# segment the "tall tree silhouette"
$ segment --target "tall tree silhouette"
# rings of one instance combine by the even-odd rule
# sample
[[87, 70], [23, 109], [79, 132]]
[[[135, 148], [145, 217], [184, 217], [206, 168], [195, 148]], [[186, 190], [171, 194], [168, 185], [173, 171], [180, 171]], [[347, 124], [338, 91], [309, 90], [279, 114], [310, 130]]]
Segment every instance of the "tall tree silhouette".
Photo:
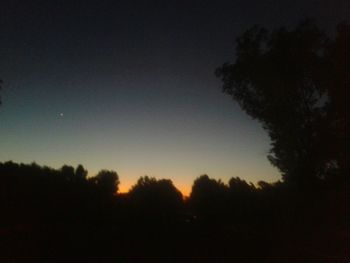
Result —
[[[285, 181], [301, 184], [308, 184], [326, 176], [339, 167], [339, 158], [334, 153], [331, 157], [326, 146], [331, 143], [332, 136], [324, 136], [330, 123], [339, 127], [334, 117], [329, 114], [329, 108], [340, 108], [336, 106], [335, 97], [349, 96], [348, 89], [343, 89], [344, 92], [339, 92], [339, 79], [336, 75], [337, 67], [346, 68], [343, 64], [338, 67], [336, 55], [341, 49], [337, 45], [346, 46], [346, 40], [339, 41], [341, 37], [348, 39], [349, 34], [346, 25], [342, 29], [347, 32], [340, 34], [334, 43], [326, 37], [320, 29], [312, 23], [308, 21], [302, 23], [292, 30], [281, 28], [271, 33], [257, 26], [245, 32], [237, 41], [236, 53], [237, 57], [235, 63], [227, 63], [217, 69], [215, 74], [223, 81], [223, 91], [234, 98], [246, 112], [254, 119], [258, 120], [268, 133], [271, 140], [271, 149], [268, 158], [272, 164], [279, 168]], [[342, 79], [346, 82], [347, 74], [343, 73]], [[348, 116], [342, 116], [341, 119], [347, 120]], [[334, 133], [340, 134], [333, 128]], [[349, 63], [347, 58], [344, 63]]]

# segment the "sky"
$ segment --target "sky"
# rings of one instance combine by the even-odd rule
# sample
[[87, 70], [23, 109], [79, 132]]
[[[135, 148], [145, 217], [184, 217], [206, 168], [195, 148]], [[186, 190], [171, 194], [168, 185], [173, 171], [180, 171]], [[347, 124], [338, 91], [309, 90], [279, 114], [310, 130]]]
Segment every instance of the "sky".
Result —
[[142, 176], [147, 175], [159, 178], [169, 178], [185, 194], [189, 193], [194, 179], [203, 174], [227, 182], [229, 178], [238, 176], [254, 183], [263, 180], [271, 182], [281, 179], [278, 171], [270, 165], [266, 157], [269, 151], [269, 138], [259, 124], [244, 113], [232, 99], [221, 92], [221, 84], [214, 74], [215, 69], [227, 61], [235, 62], [235, 39], [246, 30], [257, 23], [271, 30], [282, 26], [292, 27], [305, 18], [310, 18], [332, 35], [337, 23], [350, 17], [350, 3], [344, 0], [278, 0], [184, 1], [180, 0], [156, 1], [65, 1], [35, 0], [31, 1], [5, 0], [0, 11], [0, 78], [4, 82], [1, 92], [2, 104], [0, 110], [0, 161], [32, 162], [57, 168], [65, 164], [74, 165], [82, 164], [92, 176], [102, 169], [116, 170], [121, 180], [120, 190], [125, 192]]

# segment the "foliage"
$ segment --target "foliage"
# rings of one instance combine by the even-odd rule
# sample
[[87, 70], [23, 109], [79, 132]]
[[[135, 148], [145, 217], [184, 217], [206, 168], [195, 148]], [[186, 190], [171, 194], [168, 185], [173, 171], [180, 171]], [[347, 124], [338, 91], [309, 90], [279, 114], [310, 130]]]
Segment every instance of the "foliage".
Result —
[[80, 180], [85, 180], [87, 177], [88, 172], [84, 168], [80, 163], [75, 170], [75, 176]]
[[[260, 27], [254, 27], [243, 34], [237, 41], [236, 53], [237, 57], [235, 63], [227, 63], [216, 70], [216, 75], [223, 81], [223, 91], [237, 101], [243, 110], [247, 112], [253, 119], [257, 119], [268, 133], [271, 140], [271, 149], [268, 158], [272, 164], [279, 168], [285, 181], [301, 184], [313, 182], [330, 174], [333, 167], [339, 168], [340, 160], [336, 154], [331, 155], [326, 147], [334, 138], [330, 136], [325, 136], [327, 128], [332, 125], [339, 126], [331, 115], [329, 109], [338, 108], [335, 97], [343, 97], [335, 95], [341, 85], [333, 81], [344, 79], [346, 74], [341, 77], [334, 76], [339, 68], [345, 69], [345, 65], [336, 66], [339, 59], [332, 53], [337, 53], [342, 48], [331, 48], [349, 40], [349, 27], [345, 25], [347, 35], [339, 31], [338, 38], [333, 42], [325, 36], [323, 32], [310, 22], [304, 22], [292, 30], [281, 28], [271, 33]], [[337, 114], [345, 122], [348, 128], [348, 116]], [[342, 94], [349, 98], [348, 87], [343, 89]], [[343, 103], [344, 107], [341, 111], [346, 113], [349, 107]], [[349, 60], [345, 60], [347, 64]]]
[[216, 180], [211, 178], [207, 175], [202, 175], [196, 179], [193, 184], [191, 193], [189, 201], [191, 205], [195, 211], [201, 214], [216, 213], [221, 210], [225, 207], [228, 195], [228, 187], [220, 180]]
[[0, 220], [0, 240], [3, 250], [0, 256], [0, 262], [167, 262], [280, 262], [322, 262], [326, 259], [337, 262], [345, 262], [348, 257], [348, 246], [347, 237], [350, 232], [348, 221], [350, 214], [348, 207], [350, 198], [348, 185], [343, 190], [331, 193], [313, 187], [304, 192], [281, 183], [273, 184], [262, 182], [256, 187], [239, 178], [230, 178], [228, 185], [204, 175], [195, 180], [189, 200], [183, 200], [179, 192], [170, 180], [141, 177], [128, 194], [118, 194], [112, 186], [118, 185], [119, 181], [115, 172], [103, 170], [95, 177], [85, 178], [86, 171], [81, 165], [76, 168], [64, 165], [60, 170], [34, 164], [20, 164], [8, 162], [0, 164], [0, 205], [2, 213]]
[[182, 195], [180, 191], [174, 186], [171, 180], [166, 179], [162, 179], [158, 180], [152, 177], [145, 176], [140, 178], [134, 186], [133, 185], [128, 194], [133, 204], [140, 208], [143, 207], [148, 210], [154, 212], [152, 213], [158, 212], [165, 213], [171, 211], [176, 211], [181, 208], [182, 204]]
[[103, 194], [112, 196], [116, 194], [118, 192], [119, 180], [118, 174], [114, 171], [105, 170], [101, 170], [96, 176], [90, 179], [91, 182], [94, 183]]

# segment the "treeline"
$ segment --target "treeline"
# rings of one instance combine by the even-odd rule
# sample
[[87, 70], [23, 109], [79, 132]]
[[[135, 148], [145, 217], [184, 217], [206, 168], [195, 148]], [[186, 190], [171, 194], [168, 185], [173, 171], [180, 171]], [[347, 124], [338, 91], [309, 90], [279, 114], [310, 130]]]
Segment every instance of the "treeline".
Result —
[[0, 245], [3, 249], [0, 262], [185, 262], [323, 262], [346, 260], [349, 256], [347, 246], [350, 240], [349, 184], [336, 188], [325, 182], [307, 189], [281, 182], [273, 184], [261, 182], [256, 186], [239, 178], [231, 178], [227, 184], [203, 174], [194, 181], [189, 198], [184, 198], [170, 180], [141, 177], [127, 194], [118, 194], [119, 177], [115, 171], [102, 170], [95, 177], [87, 177], [87, 172], [81, 164], [75, 168], [67, 165], [58, 170], [33, 164], [17, 164], [12, 162], [0, 163]]

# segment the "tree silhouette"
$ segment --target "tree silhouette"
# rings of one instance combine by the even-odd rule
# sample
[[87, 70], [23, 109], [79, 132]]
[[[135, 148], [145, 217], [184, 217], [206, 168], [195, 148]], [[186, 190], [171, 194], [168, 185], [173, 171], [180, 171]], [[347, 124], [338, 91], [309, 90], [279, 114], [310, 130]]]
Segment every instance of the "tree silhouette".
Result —
[[228, 194], [228, 189], [226, 185], [220, 180], [211, 179], [208, 175], [202, 175], [194, 181], [191, 192], [190, 196], [189, 201], [194, 210], [198, 213], [202, 215], [215, 214], [222, 210], [226, 205]]
[[330, 258], [336, 262], [346, 262], [348, 258], [349, 208], [349, 191], [314, 191], [292, 187], [288, 184], [259, 182], [257, 187], [239, 178], [230, 178], [228, 185], [204, 175], [195, 180], [189, 202], [185, 202], [170, 180], [141, 177], [128, 194], [115, 196], [119, 181], [116, 172], [101, 170], [96, 177], [82, 180], [86, 173], [85, 169], [80, 165], [76, 168], [65, 166], [58, 170], [35, 164], [20, 164], [12, 162], [0, 163], [0, 205], [2, 213], [0, 219], [1, 243], [3, 250], [0, 254], [0, 262], [88, 262], [93, 261], [154, 262], [255, 262], [328, 262]]
[[62, 176], [66, 179], [64, 180], [73, 180], [75, 174], [74, 167], [66, 165], [63, 165], [61, 168], [61, 172]]
[[96, 176], [90, 179], [91, 182], [96, 185], [103, 194], [111, 196], [115, 195], [118, 192], [119, 180], [118, 174], [114, 171], [105, 170], [101, 170]]
[[229, 184], [229, 191], [231, 195], [244, 196], [248, 195], [252, 193], [256, 190], [255, 186], [251, 183], [249, 184], [244, 180], [243, 180], [238, 177], [232, 177], [229, 181], [228, 186]]
[[142, 208], [152, 213], [170, 213], [177, 212], [181, 208], [182, 202], [182, 195], [180, 191], [174, 186], [171, 180], [166, 179], [162, 179], [158, 180], [152, 177], [145, 176], [140, 178], [135, 185], [131, 188], [129, 192], [129, 196], [133, 204], [139, 208]]
[[[268, 133], [271, 140], [271, 149], [268, 158], [272, 164], [279, 168], [285, 181], [299, 184], [309, 184], [332, 173], [339, 165], [339, 158], [335, 154], [331, 155], [327, 145], [331, 144], [332, 137], [325, 134], [331, 123], [338, 128], [334, 117], [329, 114], [332, 107], [338, 109], [335, 97], [339, 98], [345, 96], [349, 98], [349, 89], [343, 88], [342, 92], [338, 91], [339, 83], [333, 83], [337, 80], [344, 79], [344, 85], [348, 85], [348, 74], [342, 73], [342, 78], [336, 77], [337, 68], [336, 63], [340, 61], [332, 54], [331, 41], [312, 23], [308, 21], [302, 23], [293, 30], [281, 28], [271, 33], [257, 26], [245, 32], [237, 41], [236, 53], [237, 57], [234, 64], [227, 63], [216, 70], [216, 75], [223, 81], [223, 91], [234, 98], [239, 104], [253, 119], [257, 119]], [[344, 26], [333, 46], [344, 45], [343, 52], [349, 54], [345, 47], [349, 40], [349, 28]], [[347, 130], [349, 126], [348, 115], [341, 117], [346, 122]], [[333, 53], [337, 53], [341, 48], [335, 47]], [[345, 110], [338, 110], [347, 113], [348, 105]], [[349, 63], [349, 59], [345, 59], [345, 63]], [[347, 41], [340, 41], [344, 37]], [[338, 67], [345, 68], [343, 64]], [[339, 135], [339, 131], [333, 132]], [[349, 156], [348, 151], [345, 155]]]
[[75, 177], [79, 180], [85, 180], [87, 176], [88, 172], [88, 171], [84, 169], [84, 168], [80, 163], [80, 166], [79, 164], [75, 170]]
[[328, 89], [329, 103], [326, 130], [328, 144], [326, 160], [333, 161], [333, 163], [339, 169], [342, 176], [350, 173], [350, 106], [349, 102], [350, 96], [350, 77], [349, 73], [350, 63], [350, 52], [349, 48], [350, 44], [350, 24], [340, 23], [338, 27], [336, 39], [330, 45], [330, 58], [332, 65], [331, 72], [333, 77]]

